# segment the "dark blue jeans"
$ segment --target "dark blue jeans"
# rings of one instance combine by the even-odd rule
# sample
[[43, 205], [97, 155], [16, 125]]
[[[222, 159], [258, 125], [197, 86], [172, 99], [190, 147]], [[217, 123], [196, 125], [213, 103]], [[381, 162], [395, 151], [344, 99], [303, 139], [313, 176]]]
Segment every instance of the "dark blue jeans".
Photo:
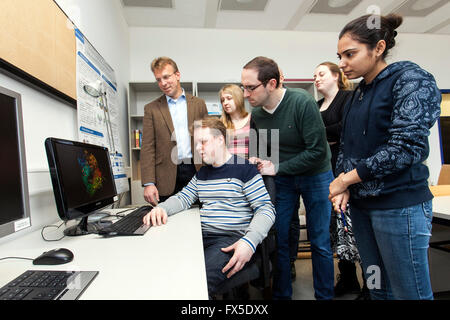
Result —
[[[223, 252], [220, 248], [225, 248], [233, 244], [243, 236], [232, 232], [228, 234], [218, 234], [203, 232], [203, 242], [205, 262], [207, 280], [208, 292], [210, 297], [219, 291], [226, 283], [229, 279], [226, 277], [227, 273], [231, 271], [231, 269], [226, 273], [222, 273], [222, 270], [229, 261], [234, 253], [234, 251], [227, 253]], [[255, 255], [253, 255], [251, 260], [237, 273], [235, 275], [246, 270], [250, 263], [252, 262]]]
[[334, 295], [334, 266], [331, 248], [329, 231], [331, 211], [331, 204], [328, 199], [329, 185], [333, 179], [332, 170], [312, 176], [275, 176], [277, 194], [276, 199], [276, 220], [275, 224], [277, 233], [277, 258], [276, 271], [274, 276], [273, 291], [274, 299], [292, 299], [292, 289], [290, 267], [289, 231], [293, 212], [297, 206], [301, 196], [302, 196], [306, 211], [307, 232], [311, 245], [313, 273], [313, 280], [316, 299], [332, 299]]
[[353, 225], [353, 230], [365, 273], [372, 300], [384, 299], [397, 299], [406, 300], [433, 299], [433, 295], [430, 280], [428, 258], [428, 248], [431, 235], [432, 209], [432, 204], [431, 200], [418, 205], [404, 208], [379, 210], [375, 209], [361, 209], [351, 206], [351, 214]]

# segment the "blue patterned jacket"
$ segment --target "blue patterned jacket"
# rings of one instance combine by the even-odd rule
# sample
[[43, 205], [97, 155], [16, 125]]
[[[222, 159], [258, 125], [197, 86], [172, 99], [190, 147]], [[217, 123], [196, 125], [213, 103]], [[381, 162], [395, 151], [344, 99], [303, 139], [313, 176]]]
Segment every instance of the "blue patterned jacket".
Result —
[[363, 182], [350, 186], [351, 203], [359, 208], [378, 209], [400, 208], [415, 205], [431, 199], [432, 195], [428, 187], [429, 170], [423, 163], [429, 155], [428, 137], [432, 126], [440, 115], [441, 94], [432, 75], [414, 63], [406, 61], [389, 64], [369, 85], [362, 80], [344, 110], [344, 121], [336, 173], [348, 172], [356, 168], [358, 174]]

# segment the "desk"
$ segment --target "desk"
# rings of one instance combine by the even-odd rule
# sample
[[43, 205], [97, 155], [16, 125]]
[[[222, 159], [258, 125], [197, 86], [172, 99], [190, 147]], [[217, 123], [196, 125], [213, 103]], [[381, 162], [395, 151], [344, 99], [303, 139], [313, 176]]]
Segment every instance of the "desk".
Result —
[[[433, 202], [432, 206], [433, 212], [433, 222], [438, 224], [450, 226], [450, 196], [438, 196], [433, 198]], [[430, 247], [448, 252], [450, 252], [448, 245], [450, 244], [450, 240], [445, 240], [443, 241], [438, 241], [430, 242]]]
[[435, 196], [432, 201], [433, 217], [433, 218], [437, 218], [434, 222], [444, 224], [450, 224], [450, 196]]
[[[150, 228], [144, 236], [104, 238], [97, 235], [91, 235], [75, 237], [67, 237], [57, 242], [47, 242], [42, 239], [40, 230], [28, 234], [22, 237], [0, 245], [0, 257], [14, 256], [35, 258], [45, 251], [61, 247], [71, 250], [74, 254], [74, 260], [67, 264], [52, 266], [34, 266], [31, 261], [11, 259], [0, 261], [0, 288], [27, 270], [64, 270], [99, 271], [98, 275], [82, 295], [80, 299], [119, 299], [159, 299], [163, 300], [186, 299], [192, 300], [208, 299], [207, 287], [200, 219], [197, 207], [169, 217], [166, 225]], [[51, 234], [46, 232], [46, 238], [50, 238]]]
[[450, 290], [450, 275], [448, 272], [448, 267], [450, 264], [450, 257], [448, 248], [450, 243], [449, 239], [450, 211], [450, 196], [438, 196], [434, 197], [432, 202], [433, 210], [433, 224], [432, 236], [430, 240], [429, 260], [430, 268], [430, 275], [433, 291], [435, 295], [441, 293], [447, 294]]

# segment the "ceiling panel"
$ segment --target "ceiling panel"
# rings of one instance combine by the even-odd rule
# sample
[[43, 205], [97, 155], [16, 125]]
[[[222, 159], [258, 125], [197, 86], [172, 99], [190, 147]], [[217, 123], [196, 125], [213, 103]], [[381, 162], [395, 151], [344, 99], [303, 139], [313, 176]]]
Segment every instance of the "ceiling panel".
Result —
[[444, 27], [440, 28], [433, 33], [442, 34], [449, 34], [450, 36], [450, 17], [449, 20], [448, 20], [446, 25]]
[[172, 8], [173, 6], [172, 0], [122, 0], [123, 5], [126, 6], [146, 7], [165, 8]]
[[[447, 1], [447, 4], [434, 11], [430, 13], [425, 17], [409, 16], [405, 16], [402, 24], [398, 30], [399, 32], [420, 33], [427, 33], [438, 27], [437, 29], [442, 29], [449, 18], [450, 6], [450, 2]], [[437, 34], [439, 30], [434, 30]]]
[[268, 0], [221, 0], [220, 3], [220, 7], [219, 5], [220, 10], [224, 10], [245, 11], [264, 11], [267, 4]]
[[264, 11], [219, 11], [217, 14], [216, 28], [227, 29], [246, 29], [269, 30], [283, 30], [290, 18], [297, 9], [299, 4], [299, 1], [285, 0], [269, 0]]
[[194, 28], [202, 28], [204, 25], [206, 1], [210, 0], [173, 0], [173, 9], [165, 8], [131, 7], [124, 7], [124, 16], [129, 26], [139, 26], [162, 27]]
[[[379, 0], [375, 1], [371, 0], [121, 0], [124, 16], [129, 26], [158, 27], [193, 28], [247, 29], [258, 30], [289, 30], [338, 32], [350, 21], [362, 15], [369, 13], [378, 13], [385, 14], [393, 12], [401, 13], [404, 17], [404, 21], [398, 32], [419, 33], [430, 33], [449, 34], [450, 0]], [[337, 6], [338, 2], [342, 4], [341, 8]]]
[[335, 14], [349, 14], [357, 5], [361, 3], [362, 0], [318, 0], [309, 13]]
[[411, 0], [407, 1], [394, 12], [406, 17], [410, 16], [423, 17], [428, 15], [437, 10], [449, 2], [448, 0]]

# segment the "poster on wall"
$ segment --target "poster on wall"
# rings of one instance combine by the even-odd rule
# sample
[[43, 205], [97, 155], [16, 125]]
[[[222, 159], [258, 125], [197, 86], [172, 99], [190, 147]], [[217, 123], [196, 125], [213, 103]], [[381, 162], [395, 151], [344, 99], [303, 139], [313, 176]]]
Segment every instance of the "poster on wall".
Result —
[[76, 74], [77, 92], [78, 139], [82, 142], [103, 146], [108, 148], [110, 154], [111, 164], [118, 194], [125, 192], [129, 190], [128, 180], [125, 173], [125, 165], [122, 153], [118, 128], [119, 117], [118, 108], [117, 85], [114, 71], [89, 42], [78, 29], [75, 29], [76, 40], [77, 44], [77, 70]]

